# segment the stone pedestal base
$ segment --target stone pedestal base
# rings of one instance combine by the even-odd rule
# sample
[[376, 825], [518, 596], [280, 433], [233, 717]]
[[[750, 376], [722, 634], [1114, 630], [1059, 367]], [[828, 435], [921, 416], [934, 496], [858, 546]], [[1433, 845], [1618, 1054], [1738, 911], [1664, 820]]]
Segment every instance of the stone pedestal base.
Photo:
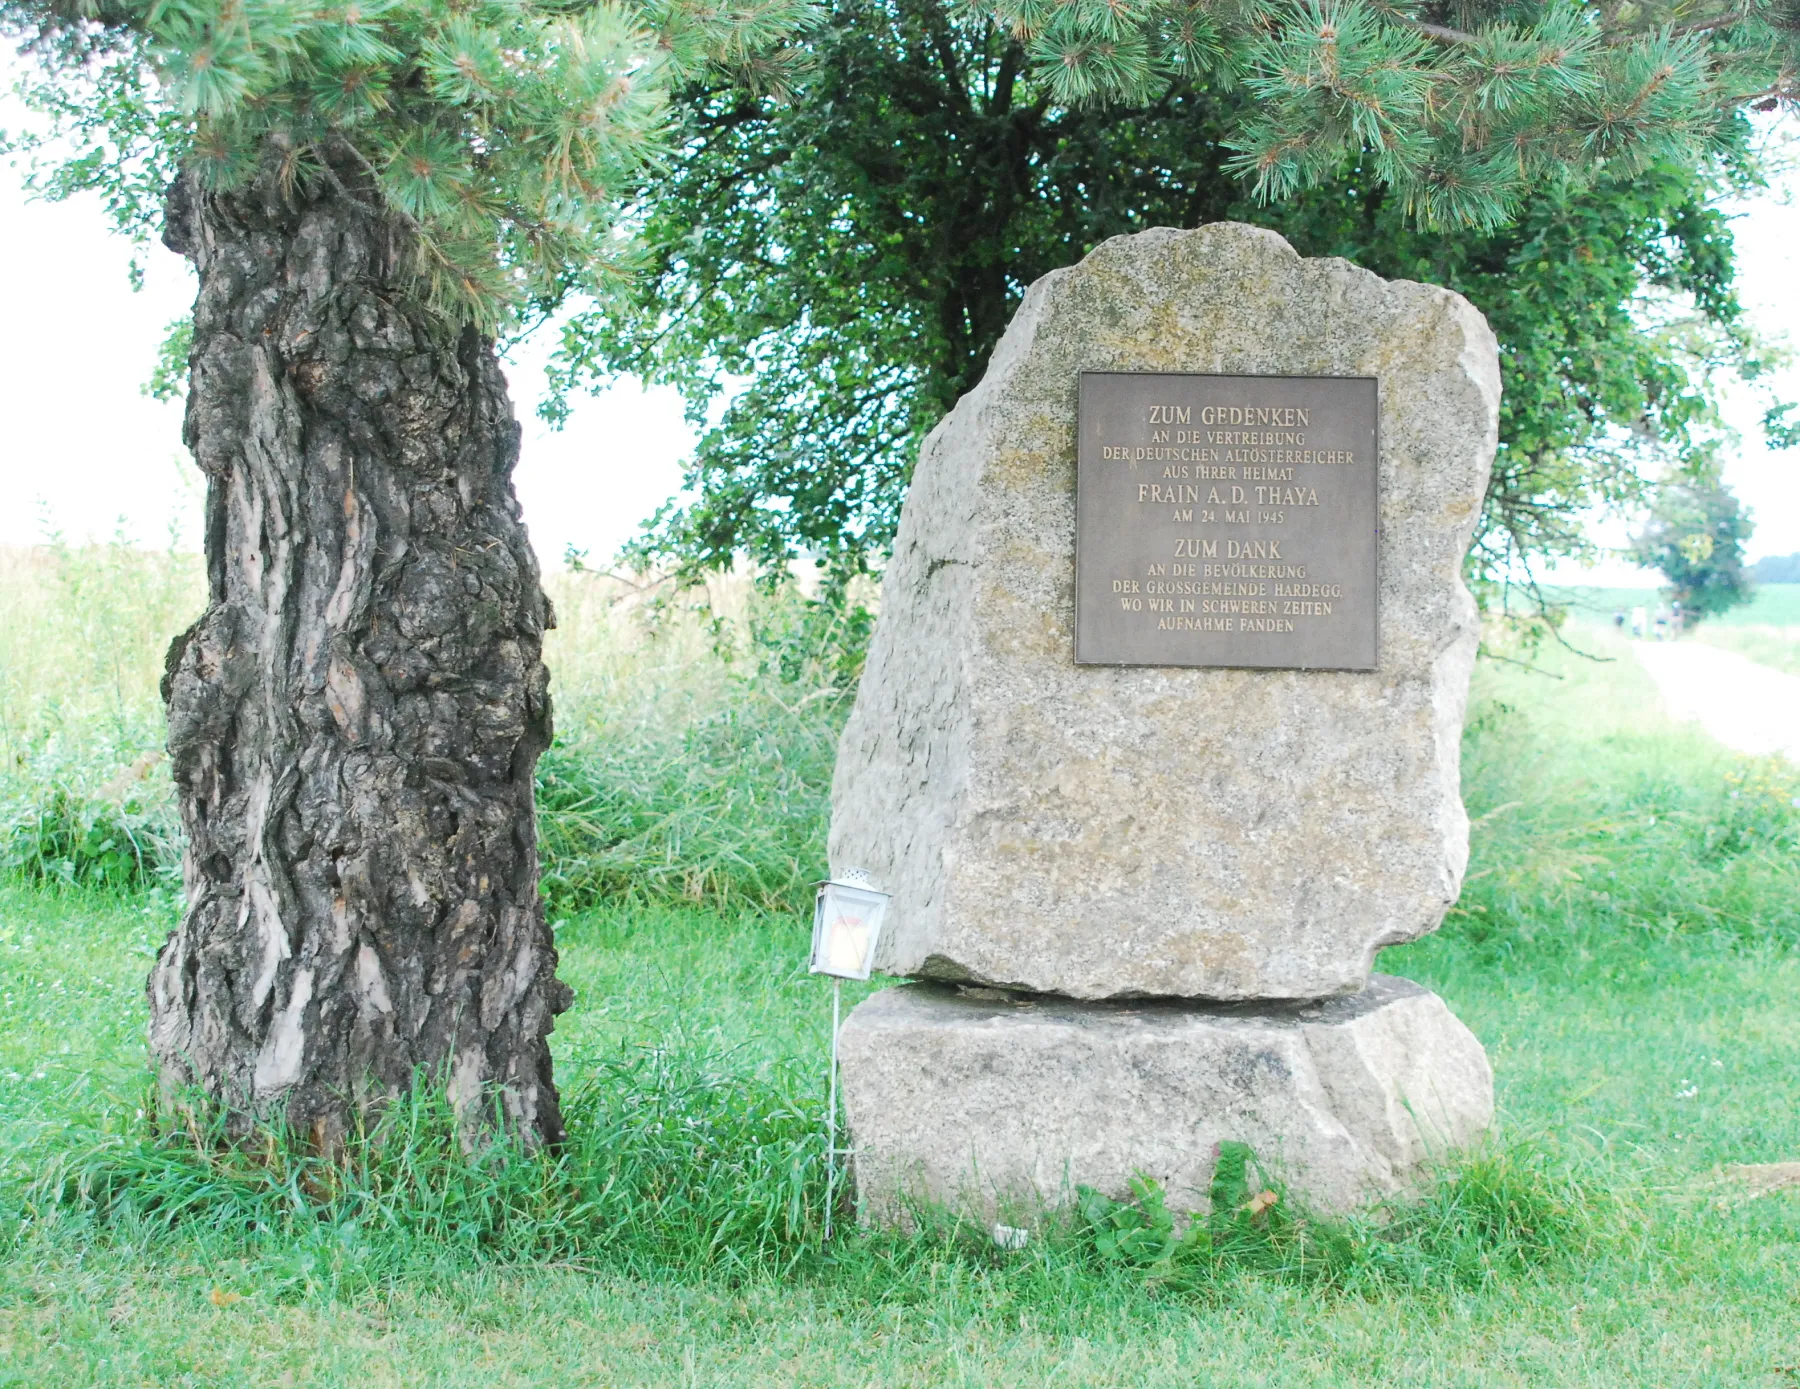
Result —
[[900, 1218], [910, 1197], [982, 1214], [1067, 1202], [1079, 1184], [1123, 1196], [1135, 1171], [1158, 1180], [1174, 1210], [1204, 1210], [1218, 1141], [1239, 1140], [1310, 1209], [1345, 1210], [1406, 1188], [1426, 1163], [1474, 1140], [1493, 1119], [1492, 1073], [1480, 1043], [1436, 995], [1409, 981], [1377, 974], [1363, 993], [1297, 1006], [1212, 1005], [1163, 1002], [1085, 1003], [1046, 996], [974, 997], [941, 985], [911, 984], [876, 993], [850, 1013], [840, 1036], [842, 1076], [863, 1217], [878, 1222]]

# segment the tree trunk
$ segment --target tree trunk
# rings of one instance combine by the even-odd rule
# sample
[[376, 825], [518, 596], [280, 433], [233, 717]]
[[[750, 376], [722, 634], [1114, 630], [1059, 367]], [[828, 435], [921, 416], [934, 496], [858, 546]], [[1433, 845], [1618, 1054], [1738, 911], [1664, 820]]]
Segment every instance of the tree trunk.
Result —
[[207, 480], [208, 609], [171, 647], [163, 688], [186, 843], [186, 913], [149, 978], [150, 1044], [170, 1104], [197, 1087], [228, 1112], [237, 1130], [280, 1119], [329, 1150], [356, 1115], [409, 1088], [421, 1071], [444, 1086], [470, 1135], [499, 1113], [530, 1140], [556, 1142], [563, 1133], [546, 1038], [572, 993], [553, 977], [557, 958], [538, 894], [532, 770], [552, 731], [541, 635], [553, 622], [511, 485], [520, 436], [490, 340], [425, 310], [409, 287], [407, 231], [346, 188], [349, 172], [284, 191], [273, 165], [245, 187], [220, 195], [186, 174], [170, 190], [164, 241], [196, 263], [199, 279], [185, 438]]

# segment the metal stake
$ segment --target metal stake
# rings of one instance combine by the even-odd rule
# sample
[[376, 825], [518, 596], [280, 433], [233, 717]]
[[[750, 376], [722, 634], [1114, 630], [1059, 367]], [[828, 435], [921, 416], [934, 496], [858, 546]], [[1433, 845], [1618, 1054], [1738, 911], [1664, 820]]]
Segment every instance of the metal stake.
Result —
[[838, 1036], [840, 1026], [841, 980], [833, 977], [833, 1001], [828, 1089], [826, 1200], [824, 1220], [824, 1241], [829, 1242], [832, 1230], [836, 1160], [838, 1155], [837, 1132]]

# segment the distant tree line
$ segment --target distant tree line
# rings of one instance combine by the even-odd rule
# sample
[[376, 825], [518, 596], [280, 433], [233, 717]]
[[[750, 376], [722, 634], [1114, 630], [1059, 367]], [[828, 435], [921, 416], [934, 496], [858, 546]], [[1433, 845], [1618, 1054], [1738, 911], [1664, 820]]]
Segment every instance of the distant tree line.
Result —
[[1800, 583], [1800, 551], [1789, 555], [1766, 557], [1751, 567], [1751, 577], [1755, 583]]

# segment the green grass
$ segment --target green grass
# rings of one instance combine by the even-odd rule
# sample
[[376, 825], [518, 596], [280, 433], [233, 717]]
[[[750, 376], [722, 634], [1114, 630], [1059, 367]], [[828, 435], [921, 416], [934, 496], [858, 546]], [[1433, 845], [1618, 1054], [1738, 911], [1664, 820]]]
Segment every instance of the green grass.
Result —
[[[558, 928], [563, 973], [578, 993], [552, 1040], [575, 1134], [561, 1165], [513, 1154], [476, 1171], [458, 1163], [429, 1104], [335, 1178], [280, 1152], [255, 1162], [148, 1143], [136, 1114], [142, 1093], [143, 974], [173, 910], [167, 894], [20, 884], [0, 888], [0, 1385], [1119, 1385], [1800, 1385], [1800, 1192], [1738, 1201], [1720, 1165], [1800, 1159], [1800, 787], [1791, 768], [1733, 758], [1690, 728], [1669, 726], [1634, 661], [1586, 662], [1553, 651], [1541, 662], [1562, 679], [1491, 667], [1480, 671], [1464, 759], [1474, 852], [1464, 902], [1436, 937], [1384, 953], [1381, 965], [1435, 987], [1489, 1047], [1503, 1111], [1497, 1143], [1392, 1220], [1258, 1231], [1159, 1285], [1128, 1261], [1105, 1260], [1078, 1221], [1010, 1256], [954, 1228], [817, 1243], [816, 1115], [828, 1005], [824, 987], [801, 972], [807, 932], [797, 914], [758, 910], [748, 889], [711, 906], [595, 894]], [[692, 728], [742, 687], [689, 652]], [[727, 848], [750, 793], [723, 775], [709, 842]], [[605, 656], [613, 697], [676, 684]], [[773, 721], [766, 757], [743, 773], [755, 785], [784, 744]], [[811, 772], [791, 783], [794, 806], [821, 793]]]
[[[1800, 584], [1764, 584], [1755, 587], [1750, 602], [1707, 620], [1701, 628], [1748, 626], [1800, 626]], [[1661, 600], [1659, 589], [1653, 586], [1637, 588], [1607, 588], [1595, 586], [1570, 586], [1548, 590], [1551, 599], [1567, 604], [1576, 619], [1610, 623], [1615, 613], [1641, 605], [1654, 611]]]
[[1725, 614], [1718, 622], [1724, 626], [1743, 625], [1747, 626], [1764, 625], [1787, 626], [1800, 625], [1800, 583], [1758, 585], [1750, 603]]

